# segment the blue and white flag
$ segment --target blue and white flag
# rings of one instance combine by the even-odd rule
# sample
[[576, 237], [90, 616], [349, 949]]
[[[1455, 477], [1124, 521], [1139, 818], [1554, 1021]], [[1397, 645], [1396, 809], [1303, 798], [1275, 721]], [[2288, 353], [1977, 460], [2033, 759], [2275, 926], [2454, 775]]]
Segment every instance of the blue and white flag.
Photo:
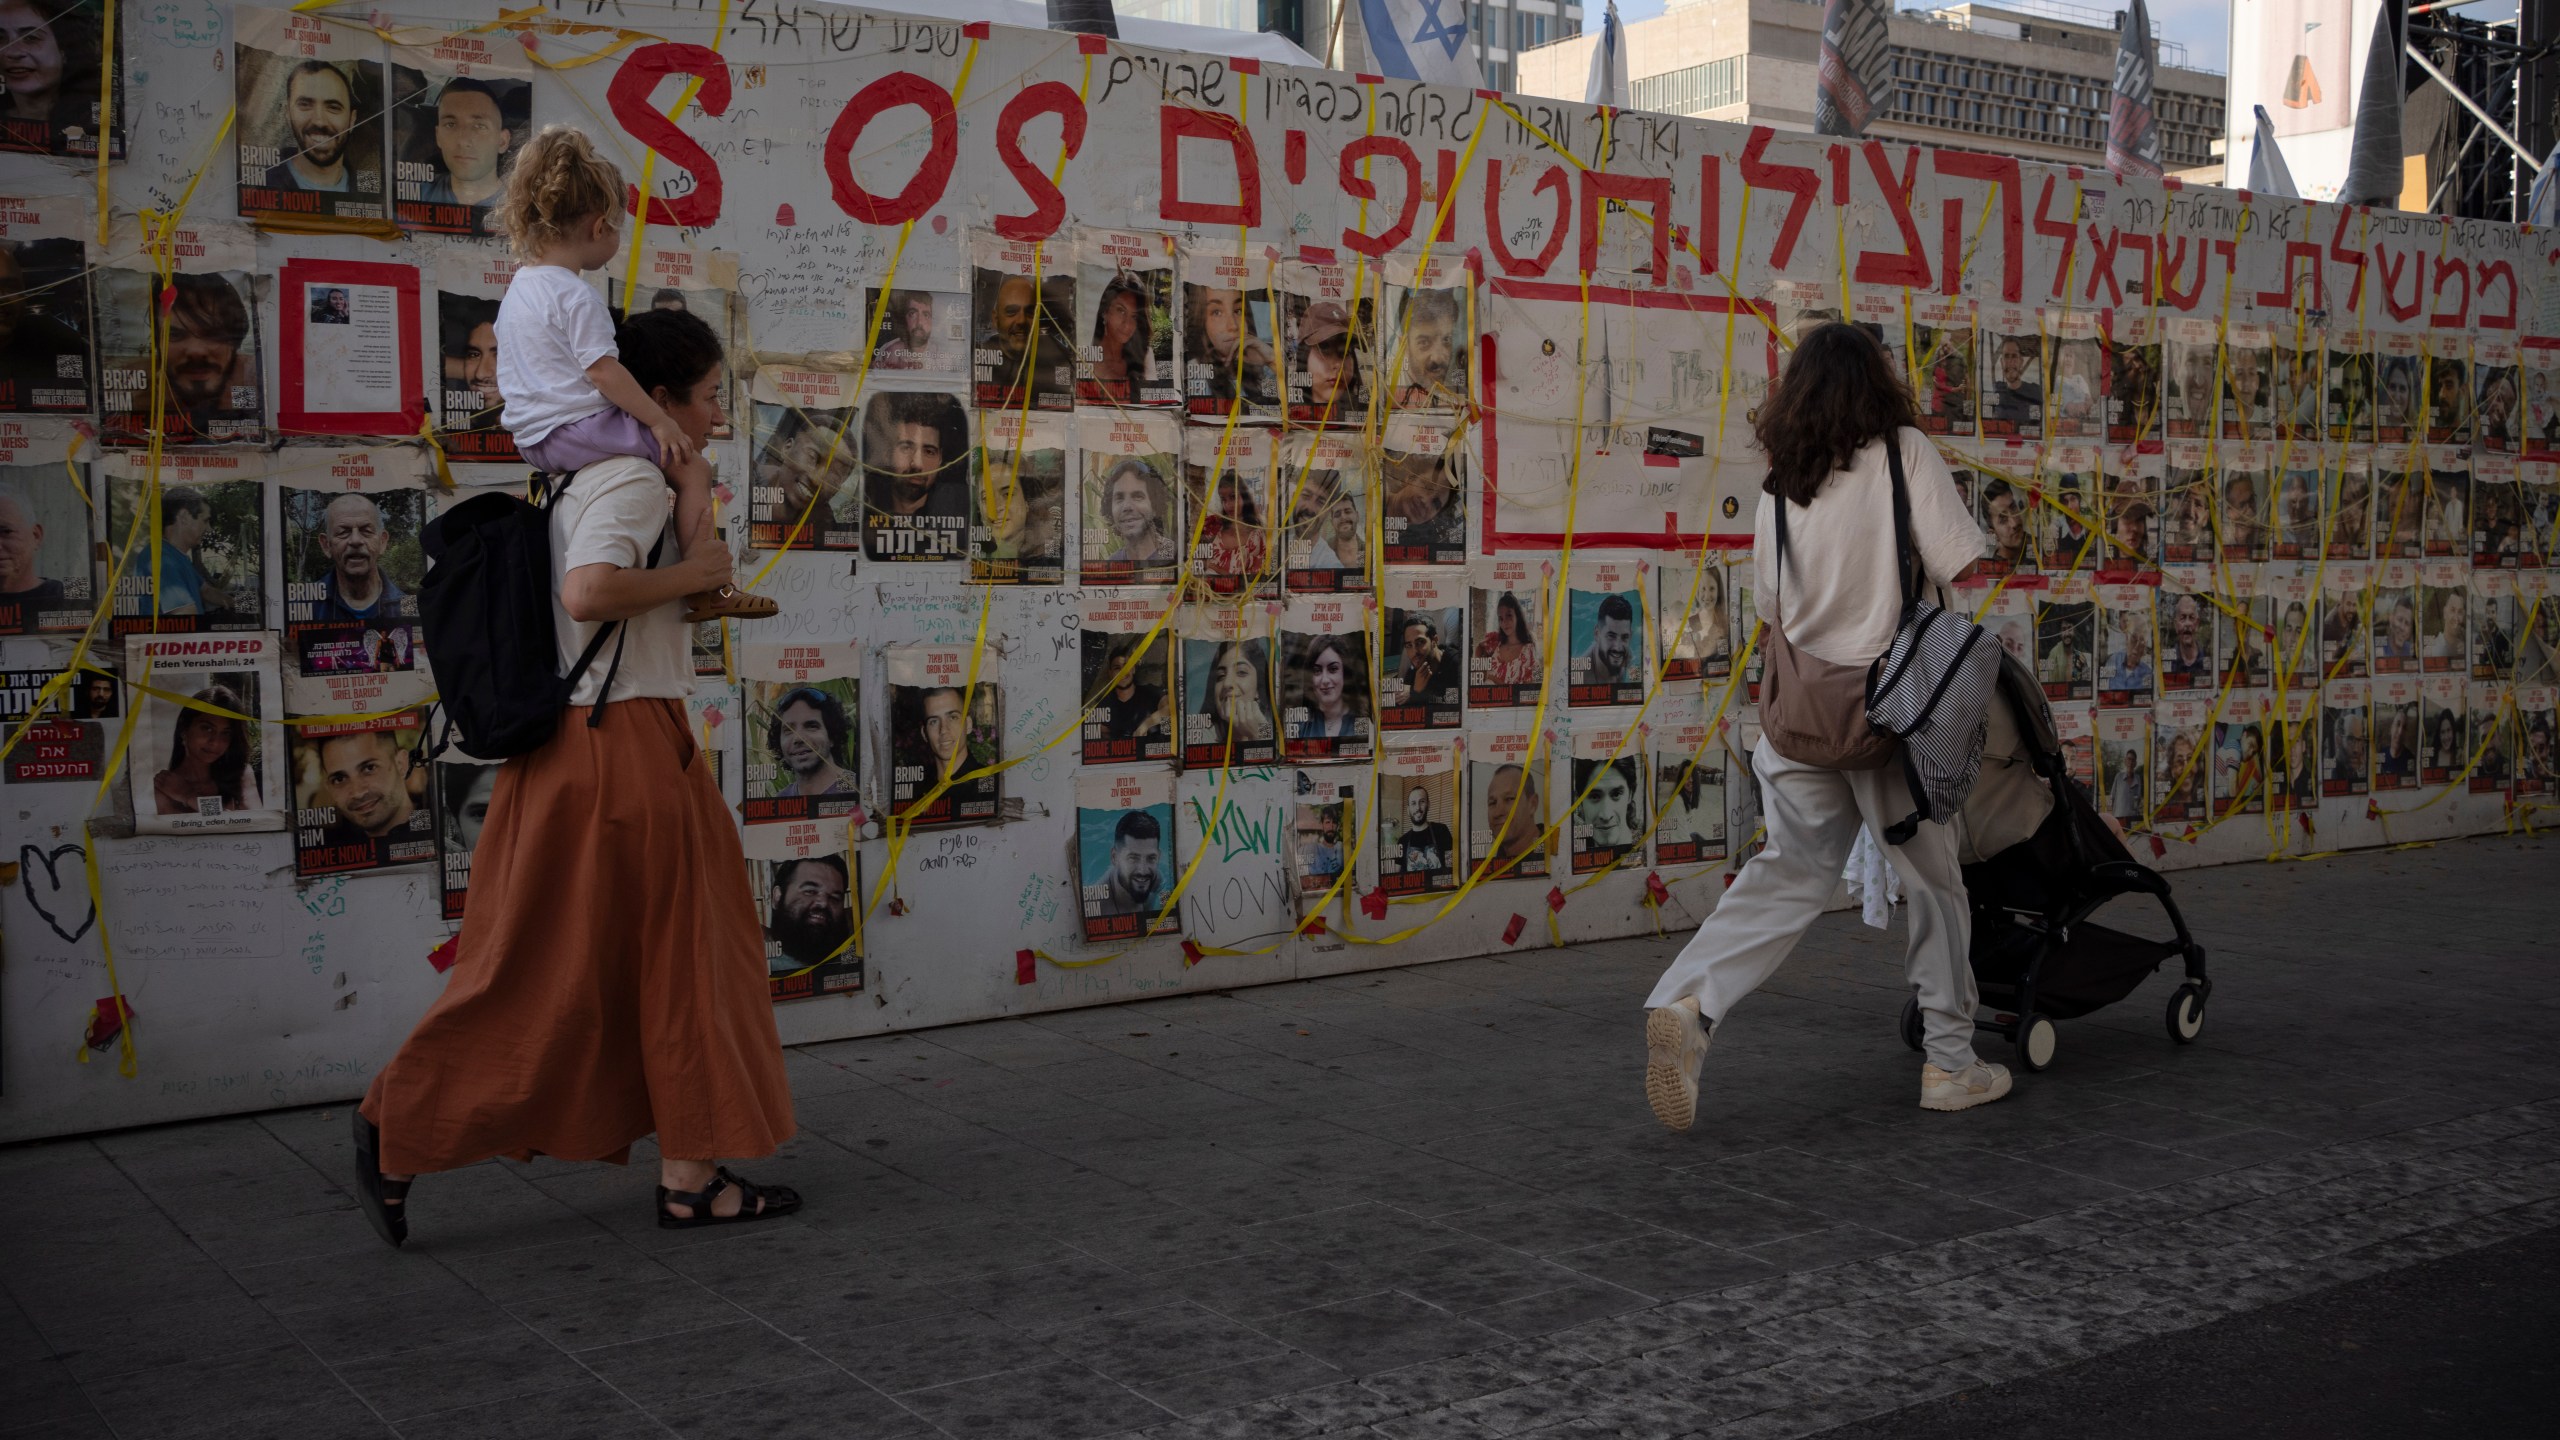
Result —
[[2546, 158], [2531, 184], [2524, 221], [2539, 226], [2560, 226], [2560, 182], [2560, 148], [2556, 146]]
[[1464, 0], [1358, 0], [1366, 36], [1380, 72], [1388, 77], [1476, 89], [1484, 86]]
[[1605, 16], [1595, 41], [1586, 83], [1586, 103], [1596, 106], [1605, 104], [1623, 109], [1631, 107], [1629, 75], [1624, 33], [1615, 0], [1608, 0]]

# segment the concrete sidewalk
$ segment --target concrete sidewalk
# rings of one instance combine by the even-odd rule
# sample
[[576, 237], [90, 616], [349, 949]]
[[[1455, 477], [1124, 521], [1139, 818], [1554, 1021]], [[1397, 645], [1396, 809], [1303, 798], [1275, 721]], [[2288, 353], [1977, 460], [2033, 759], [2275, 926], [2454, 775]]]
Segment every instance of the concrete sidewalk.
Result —
[[[811, 1201], [801, 1218], [704, 1234], [654, 1229], [647, 1168], [488, 1165], [419, 1182], [409, 1249], [382, 1248], [351, 1202], [345, 1110], [291, 1111], [0, 1151], [0, 1436], [804, 1437], [1369, 1436], [1797, 1436], [2059, 1366], [2335, 1285], [2560, 1224], [2560, 844], [2493, 839], [2175, 877], [2219, 982], [2202, 1043], [2179, 1050], [2164, 1035], [2165, 974], [2120, 1007], [2063, 1026], [2056, 1066], [1995, 1107], [1948, 1117], [1916, 1109], [1918, 1060], [1896, 1040], [1901, 938], [1827, 916], [1793, 964], [1717, 1036], [1697, 1131], [1666, 1135], [1644, 1108], [1639, 999], [1679, 938], [1578, 947], [806, 1048], [790, 1057], [804, 1133], [781, 1156], [743, 1169], [797, 1185]], [[2157, 930], [2129, 901], [2110, 920]]]

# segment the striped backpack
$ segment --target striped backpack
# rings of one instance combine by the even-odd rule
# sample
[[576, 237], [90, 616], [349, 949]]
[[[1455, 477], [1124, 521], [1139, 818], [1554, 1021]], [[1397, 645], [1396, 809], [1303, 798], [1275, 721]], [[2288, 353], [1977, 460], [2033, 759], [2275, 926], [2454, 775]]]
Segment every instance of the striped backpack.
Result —
[[1908, 498], [1898, 436], [1887, 439], [1898, 563], [1904, 605], [1893, 644], [1869, 671], [1864, 697], [1869, 726], [1901, 739], [1900, 755], [1917, 808], [1879, 837], [1897, 846], [1911, 839], [1922, 821], [1946, 821], [1960, 812], [1979, 775], [1990, 705], [2003, 653], [1996, 639], [1965, 617], [1940, 607], [1928, 592], [1911, 534]]

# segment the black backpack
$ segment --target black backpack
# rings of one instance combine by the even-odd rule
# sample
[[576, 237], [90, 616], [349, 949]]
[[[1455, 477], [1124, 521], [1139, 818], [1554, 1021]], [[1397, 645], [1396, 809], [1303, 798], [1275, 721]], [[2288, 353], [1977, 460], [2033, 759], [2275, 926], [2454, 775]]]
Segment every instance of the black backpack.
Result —
[[[567, 676], [559, 674], [553, 609], [550, 513], [573, 477], [535, 475], [532, 500], [496, 493], [476, 496], [443, 513], [425, 528], [421, 542], [430, 563], [419, 591], [421, 623], [444, 724], [434, 751], [456, 743], [475, 758], [492, 762], [534, 751], [553, 738], [562, 711], [609, 638], [616, 641], [604, 688], [608, 694], [621, 657], [621, 621], [601, 626]], [[592, 706], [587, 724], [600, 725], [606, 706]], [[645, 562], [654, 567], [664, 534]]]

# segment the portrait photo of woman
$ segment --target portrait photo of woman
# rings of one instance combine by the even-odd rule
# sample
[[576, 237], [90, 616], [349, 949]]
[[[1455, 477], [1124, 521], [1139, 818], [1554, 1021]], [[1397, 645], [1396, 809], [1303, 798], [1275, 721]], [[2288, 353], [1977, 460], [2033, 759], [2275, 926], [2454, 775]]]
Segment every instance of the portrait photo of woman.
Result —
[[157, 815], [190, 815], [206, 813], [208, 807], [231, 812], [264, 810], [259, 777], [255, 770], [256, 750], [246, 721], [235, 717], [249, 712], [241, 695], [230, 686], [216, 681], [197, 692], [194, 700], [233, 714], [190, 708], [178, 719], [169, 764], [157, 773], [152, 784]]

